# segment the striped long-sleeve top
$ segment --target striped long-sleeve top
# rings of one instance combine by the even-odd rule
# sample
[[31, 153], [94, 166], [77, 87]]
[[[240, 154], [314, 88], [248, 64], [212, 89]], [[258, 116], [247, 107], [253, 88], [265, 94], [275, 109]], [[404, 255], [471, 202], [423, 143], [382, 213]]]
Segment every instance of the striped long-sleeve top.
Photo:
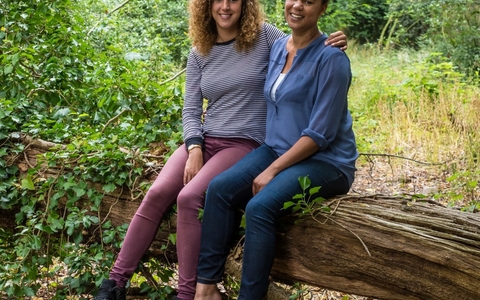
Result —
[[[252, 139], [260, 144], [264, 142], [266, 122], [266, 104], [263, 91], [269, 58], [270, 50], [275, 40], [286, 35], [270, 24], [264, 23], [258, 38], [253, 48], [246, 52], [238, 52], [234, 46], [234, 40], [214, 45], [207, 56], [202, 56], [193, 49], [188, 56], [186, 78], [186, 88], [183, 111], [183, 124], [184, 140], [187, 145], [194, 144], [203, 144], [203, 138], [206, 136], [226, 138], [239, 138]], [[203, 99], [207, 100], [206, 114], [203, 114]]]

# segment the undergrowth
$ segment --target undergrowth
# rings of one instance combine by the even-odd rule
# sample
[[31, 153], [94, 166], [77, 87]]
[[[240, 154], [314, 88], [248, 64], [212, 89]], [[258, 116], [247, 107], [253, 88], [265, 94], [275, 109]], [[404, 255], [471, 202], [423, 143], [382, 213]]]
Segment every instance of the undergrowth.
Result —
[[[480, 210], [480, 193], [479, 189], [480, 175], [480, 124], [477, 119], [480, 109], [480, 86], [477, 78], [466, 78], [463, 74], [459, 73], [450, 61], [439, 53], [431, 53], [424, 51], [414, 51], [407, 49], [383, 52], [374, 47], [354, 47], [349, 54], [351, 59], [354, 78], [349, 95], [350, 109], [352, 113], [359, 152], [395, 155], [437, 165], [438, 173], [445, 177], [450, 186], [445, 190], [439, 190], [435, 197], [454, 206], [459, 206], [468, 211]], [[393, 159], [397, 165], [406, 164], [405, 160]], [[365, 162], [361, 156], [360, 163]]]

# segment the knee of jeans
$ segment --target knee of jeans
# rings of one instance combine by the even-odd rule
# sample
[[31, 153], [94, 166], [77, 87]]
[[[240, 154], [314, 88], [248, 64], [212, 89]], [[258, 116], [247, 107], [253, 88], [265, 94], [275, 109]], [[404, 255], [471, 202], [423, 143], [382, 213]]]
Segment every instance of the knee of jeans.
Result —
[[258, 221], [266, 221], [266, 220], [274, 222], [275, 218], [275, 214], [273, 213], [272, 209], [267, 206], [266, 204], [261, 201], [255, 201], [253, 198], [247, 205], [245, 210], [245, 214], [247, 222]]

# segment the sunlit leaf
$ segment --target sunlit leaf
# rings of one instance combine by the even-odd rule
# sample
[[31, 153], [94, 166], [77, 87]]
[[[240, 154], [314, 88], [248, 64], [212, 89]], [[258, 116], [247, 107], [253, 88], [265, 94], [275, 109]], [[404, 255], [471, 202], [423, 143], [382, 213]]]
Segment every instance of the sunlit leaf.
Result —
[[35, 190], [34, 184], [32, 179], [30, 175], [28, 175], [28, 176], [22, 179], [21, 184], [22, 188], [30, 190]]

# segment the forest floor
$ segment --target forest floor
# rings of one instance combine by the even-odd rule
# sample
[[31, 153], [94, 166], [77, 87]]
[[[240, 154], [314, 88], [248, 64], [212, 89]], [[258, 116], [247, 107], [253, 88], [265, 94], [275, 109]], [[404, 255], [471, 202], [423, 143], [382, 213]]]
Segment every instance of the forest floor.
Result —
[[[366, 195], [379, 194], [383, 195], [420, 194], [431, 195], [448, 189], [450, 184], [447, 179], [450, 175], [445, 173], [443, 165], [428, 165], [401, 159], [390, 159], [387, 157], [374, 157], [357, 164], [358, 171], [357, 172], [355, 182], [351, 190], [350, 194]], [[315, 287], [301, 286], [305, 291], [303, 296], [296, 299], [327, 300], [372, 300], [372, 298], [347, 294]], [[42, 288], [38, 292], [36, 297], [32, 297], [31, 300], [44, 300], [51, 299], [52, 297], [47, 288]], [[90, 296], [85, 295], [68, 297], [70, 299], [94, 299]], [[62, 282], [61, 277], [67, 276], [67, 269], [58, 273], [58, 282]], [[137, 297], [128, 296], [127, 299], [146, 299]], [[41, 283], [45, 287], [49, 285], [46, 281]], [[171, 286], [177, 285], [173, 278]], [[442, 203], [442, 198], [437, 200]], [[456, 204], [462, 206], [462, 202]]]
[[[446, 165], [438, 164], [425, 164], [421, 162], [410, 161], [397, 158], [379, 157], [381, 158], [374, 158], [361, 164], [357, 164], [357, 169], [355, 181], [350, 192], [352, 194], [366, 195], [373, 194], [391, 195], [416, 194], [422, 194], [428, 196], [450, 189], [450, 184], [447, 179], [452, 174], [447, 174], [444, 170]], [[461, 202], [456, 205], [463, 205]], [[442, 202], [441, 198], [437, 201]], [[448, 203], [441, 203], [446, 205]]]

